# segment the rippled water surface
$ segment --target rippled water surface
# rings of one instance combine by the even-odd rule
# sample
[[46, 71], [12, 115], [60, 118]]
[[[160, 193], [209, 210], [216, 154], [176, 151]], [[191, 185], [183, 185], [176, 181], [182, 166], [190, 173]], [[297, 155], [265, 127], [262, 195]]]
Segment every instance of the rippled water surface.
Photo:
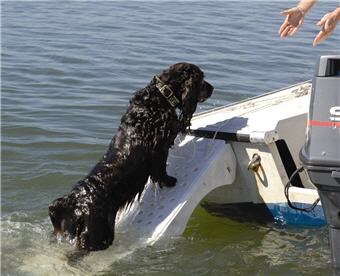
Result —
[[53, 199], [67, 192], [73, 184], [87, 173], [104, 152], [134, 91], [146, 85], [151, 77], [175, 62], [186, 61], [198, 64], [205, 73], [207, 80], [215, 85], [215, 94], [197, 110], [200, 111], [240, 100], [312, 78], [316, 57], [339, 50], [340, 28], [324, 43], [313, 49], [311, 44], [318, 30], [314, 22], [336, 6], [335, 2], [322, 1], [307, 19], [302, 29], [294, 38], [283, 40], [278, 37], [277, 31], [283, 19], [279, 12], [295, 2], [258, 1], [140, 2], [125, 1], [67, 2], [2, 2], [2, 182], [1, 189], [2, 275], [137, 275], [330, 275], [327, 229], [293, 228], [269, 224], [237, 222], [210, 214], [200, 207], [195, 211], [184, 236], [164, 241], [151, 247], [141, 248], [121, 237], [115, 241], [115, 246], [105, 251], [93, 253], [78, 262], [67, 262], [67, 254], [71, 249], [68, 245], [50, 240], [51, 227], [47, 213], [47, 205]]

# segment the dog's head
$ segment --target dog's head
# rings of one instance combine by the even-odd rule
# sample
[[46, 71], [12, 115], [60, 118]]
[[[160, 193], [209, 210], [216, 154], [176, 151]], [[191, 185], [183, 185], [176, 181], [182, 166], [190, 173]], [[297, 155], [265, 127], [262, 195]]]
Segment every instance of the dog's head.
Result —
[[172, 91], [173, 91], [180, 102], [179, 107], [181, 110], [181, 122], [183, 126], [181, 130], [184, 131], [187, 126], [190, 126], [190, 121], [192, 116], [196, 109], [198, 102], [203, 102], [210, 97], [213, 91], [213, 86], [204, 80], [204, 74], [199, 67], [193, 64], [187, 63], [179, 63], [172, 65], [169, 69], [164, 71], [159, 77], [163, 83], [169, 86]]
[[91, 204], [91, 195], [87, 198], [73, 192], [69, 195], [55, 200], [49, 205], [49, 215], [54, 228], [54, 233], [62, 236], [72, 244], [74, 244], [78, 249], [82, 249], [92, 251], [105, 249], [112, 244], [114, 237], [114, 223], [113, 212], [110, 212], [110, 207], [106, 206], [102, 206], [90, 207], [95, 205]]

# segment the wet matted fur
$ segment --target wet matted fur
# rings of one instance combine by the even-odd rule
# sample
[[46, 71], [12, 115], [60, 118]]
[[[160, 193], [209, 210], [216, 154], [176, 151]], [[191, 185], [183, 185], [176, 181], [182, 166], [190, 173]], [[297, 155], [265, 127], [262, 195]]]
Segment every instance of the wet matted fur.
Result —
[[[122, 117], [118, 132], [113, 138], [106, 153], [86, 177], [78, 182], [68, 194], [53, 201], [49, 206], [49, 213], [54, 229], [55, 234], [61, 234], [78, 247], [88, 251], [101, 250], [107, 248], [112, 244], [114, 237], [115, 217], [118, 210], [134, 199], [136, 195], [141, 193], [149, 177], [161, 187], [166, 186], [170, 187], [175, 185], [176, 179], [166, 174], [166, 163], [169, 149], [173, 144], [175, 138], [179, 132], [183, 132], [190, 124], [190, 120], [196, 108], [198, 102], [206, 100], [212, 93], [213, 87], [204, 80], [204, 74], [197, 66], [187, 63], [179, 63], [172, 66], [157, 77], [153, 78], [149, 85], [135, 93], [126, 112]], [[178, 100], [178, 104], [174, 108], [156, 86], [160, 82], [167, 85], [173, 92]]]

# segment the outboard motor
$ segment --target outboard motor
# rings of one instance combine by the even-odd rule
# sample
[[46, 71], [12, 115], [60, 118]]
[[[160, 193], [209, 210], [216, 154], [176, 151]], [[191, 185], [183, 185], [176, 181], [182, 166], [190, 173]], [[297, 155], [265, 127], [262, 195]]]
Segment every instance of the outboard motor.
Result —
[[317, 66], [315, 75], [313, 79], [311, 99], [307, 129], [306, 140], [300, 152], [300, 158], [308, 174], [311, 181], [317, 188], [322, 204], [329, 229], [332, 258], [333, 267], [340, 268], [340, 54], [333, 56], [321, 56]]

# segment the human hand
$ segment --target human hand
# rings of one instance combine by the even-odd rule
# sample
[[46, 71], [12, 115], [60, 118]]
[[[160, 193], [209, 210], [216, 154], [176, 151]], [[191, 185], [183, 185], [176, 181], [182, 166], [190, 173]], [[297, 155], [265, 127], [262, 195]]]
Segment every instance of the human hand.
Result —
[[316, 46], [327, 38], [328, 38], [335, 28], [337, 23], [340, 19], [340, 7], [339, 7], [332, 12], [326, 14], [316, 25], [321, 27], [322, 28], [321, 30], [315, 38], [312, 46]]
[[297, 32], [304, 21], [304, 11], [298, 7], [295, 7], [281, 12], [282, 15], [287, 16], [285, 20], [281, 26], [278, 33], [282, 37], [292, 36], [293, 35]]

